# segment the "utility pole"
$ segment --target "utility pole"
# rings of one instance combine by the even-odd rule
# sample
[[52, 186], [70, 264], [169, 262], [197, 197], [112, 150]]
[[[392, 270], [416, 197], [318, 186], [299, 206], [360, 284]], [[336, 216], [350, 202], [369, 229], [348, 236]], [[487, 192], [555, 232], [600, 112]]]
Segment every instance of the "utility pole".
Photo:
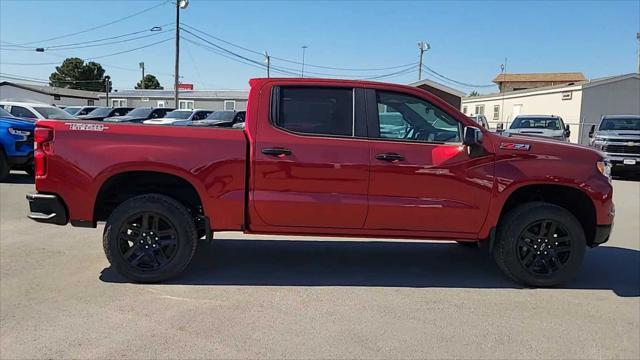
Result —
[[176, 3], [176, 24], [175, 47], [175, 58], [174, 81], [174, 94], [175, 108], [178, 109], [179, 107], [179, 87], [178, 89], [179, 81], [179, 57], [180, 35], [180, 9], [186, 9], [189, 3], [189, 0], [178, 0]]
[[501, 82], [499, 86], [499, 90], [502, 94], [501, 115], [500, 123], [504, 123], [503, 128], [506, 127], [506, 123], [504, 120], [504, 107], [505, 95], [504, 93], [502, 84], [506, 81], [507, 65], [507, 59], [505, 56], [505, 60], [504, 62], [501, 66], [501, 68], [503, 76], [503, 82]]
[[145, 87], [144, 83], [145, 75], [145, 66], [144, 62], [140, 62], [139, 65], [142, 71], [141, 86], [142, 89], [146, 88]]
[[265, 60], [267, 68], [267, 78], [270, 78], [270, 56], [269, 56], [267, 51], [265, 49], [264, 56], [265, 56]]
[[105, 79], [105, 84], [106, 102], [105, 106], [109, 107], [109, 100], [110, 84], [110, 76], [105, 76], [104, 81]]
[[639, 31], [636, 35], [638, 42], [637, 59], [637, 73], [640, 74], [640, 33]]
[[302, 66], [301, 77], [304, 78], [304, 72], [305, 58], [305, 54], [307, 47], [308, 46], [304, 45], [302, 47]]
[[418, 76], [418, 80], [419, 82], [422, 78], [423, 57], [424, 52], [430, 49], [430, 44], [427, 43], [423, 41], [419, 41], [421, 42], [418, 42], [418, 48], [420, 52], [419, 61]]

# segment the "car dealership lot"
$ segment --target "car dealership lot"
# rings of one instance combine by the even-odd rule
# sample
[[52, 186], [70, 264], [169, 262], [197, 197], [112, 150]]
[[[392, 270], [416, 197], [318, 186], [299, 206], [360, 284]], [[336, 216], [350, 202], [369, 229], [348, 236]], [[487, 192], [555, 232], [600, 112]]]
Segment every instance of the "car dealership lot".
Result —
[[614, 181], [617, 216], [612, 239], [604, 246], [588, 251], [580, 276], [562, 289], [521, 289], [505, 278], [483, 250], [462, 248], [452, 243], [382, 241], [330, 238], [302, 238], [278, 236], [247, 236], [237, 233], [218, 233], [214, 244], [202, 244], [185, 274], [167, 285], [132, 285], [109, 269], [102, 250], [101, 230], [42, 225], [26, 219], [27, 205], [23, 194], [34, 190], [31, 180], [15, 172], [9, 183], [0, 185], [0, 358], [297, 358], [536, 358], [640, 358], [640, 182]]

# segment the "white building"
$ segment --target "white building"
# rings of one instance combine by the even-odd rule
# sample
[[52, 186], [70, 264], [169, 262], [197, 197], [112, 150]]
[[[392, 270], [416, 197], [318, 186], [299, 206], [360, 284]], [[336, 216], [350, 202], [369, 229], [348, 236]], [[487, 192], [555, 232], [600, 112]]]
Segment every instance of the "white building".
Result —
[[0, 100], [7, 100], [42, 103], [50, 105], [61, 105], [69, 106], [98, 105], [98, 93], [89, 91], [71, 89], [29, 84], [17, 83], [6, 81], [0, 81]]
[[571, 142], [584, 144], [588, 143], [588, 133], [592, 124], [596, 124], [604, 114], [625, 114], [640, 115], [640, 74], [629, 74], [579, 82], [572, 85], [560, 85], [463, 98], [461, 108], [462, 112], [468, 115], [484, 114], [493, 130], [501, 122], [506, 129], [517, 115], [559, 115], [571, 129]]

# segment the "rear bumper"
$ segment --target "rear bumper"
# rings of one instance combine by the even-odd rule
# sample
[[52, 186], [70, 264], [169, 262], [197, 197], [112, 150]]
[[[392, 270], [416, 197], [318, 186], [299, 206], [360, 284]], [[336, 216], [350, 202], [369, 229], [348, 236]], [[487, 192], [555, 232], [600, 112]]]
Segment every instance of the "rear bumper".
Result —
[[28, 193], [26, 197], [29, 203], [30, 211], [28, 217], [33, 220], [38, 222], [62, 225], [66, 225], [68, 221], [68, 216], [66, 208], [61, 198], [56, 195], [52, 194]]
[[610, 236], [613, 225], [612, 224], [610, 225], [600, 225], [596, 226], [596, 230], [595, 235], [592, 246], [593, 247], [600, 245], [608, 241]]

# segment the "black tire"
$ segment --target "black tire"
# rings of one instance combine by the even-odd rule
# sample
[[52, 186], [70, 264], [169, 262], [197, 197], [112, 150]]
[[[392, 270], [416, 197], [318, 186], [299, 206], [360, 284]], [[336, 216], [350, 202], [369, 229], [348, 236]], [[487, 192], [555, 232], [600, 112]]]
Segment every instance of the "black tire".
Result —
[[9, 175], [10, 171], [10, 167], [7, 160], [3, 149], [0, 146], [0, 181], [4, 181]]
[[456, 243], [460, 246], [467, 248], [479, 248], [479, 243], [475, 241], [456, 241]]
[[[185, 207], [174, 199], [160, 194], [145, 194], [130, 199], [124, 202], [115, 209], [107, 220], [103, 236], [103, 245], [105, 254], [113, 269], [128, 279], [136, 282], [151, 283], [164, 281], [179, 275], [187, 266], [193, 257], [197, 243], [197, 233], [194, 220]], [[153, 234], [154, 224], [157, 233]], [[154, 223], [149, 226], [149, 220]]]
[[555, 286], [566, 282], [576, 276], [580, 269], [583, 260], [586, 247], [586, 240], [583, 228], [577, 218], [564, 208], [544, 202], [532, 202], [518, 206], [512, 210], [501, 219], [497, 231], [493, 255], [500, 269], [508, 276], [515, 281], [526, 286], [541, 287]]

